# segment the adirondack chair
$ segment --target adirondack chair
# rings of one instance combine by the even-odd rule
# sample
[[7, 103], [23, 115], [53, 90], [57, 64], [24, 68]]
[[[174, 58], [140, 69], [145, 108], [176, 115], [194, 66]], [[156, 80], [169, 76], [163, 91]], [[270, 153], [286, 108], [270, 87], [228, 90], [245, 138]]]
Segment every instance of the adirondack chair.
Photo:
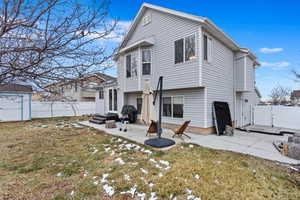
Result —
[[185, 121], [178, 129], [174, 130], [172, 131], [174, 131], [174, 135], [172, 137], [174, 138], [176, 136], [182, 137], [184, 135], [190, 139], [191, 139], [191, 137], [185, 134], [185, 131], [191, 121], [189, 120], [190, 121]]
[[151, 134], [157, 133], [157, 122], [156, 122], [152, 120], [151, 119], [151, 123], [147, 131], [146, 136], [150, 135]]

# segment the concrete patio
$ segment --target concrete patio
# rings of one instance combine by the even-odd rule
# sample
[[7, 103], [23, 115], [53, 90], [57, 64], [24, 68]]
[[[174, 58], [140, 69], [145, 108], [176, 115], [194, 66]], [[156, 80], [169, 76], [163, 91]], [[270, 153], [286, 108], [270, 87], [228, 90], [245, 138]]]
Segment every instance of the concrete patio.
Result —
[[[191, 133], [187, 134], [192, 138], [190, 139], [184, 137], [184, 141], [179, 138], [175, 138], [175, 142], [178, 143], [182, 142], [191, 143], [206, 147], [213, 148], [211, 149], [227, 150], [251, 155], [265, 159], [290, 164], [300, 164], [299, 160], [292, 159], [282, 155], [276, 150], [272, 143], [276, 140], [287, 140], [288, 135], [281, 136], [239, 131], [240, 130], [236, 130], [234, 136], [203, 135]], [[105, 132], [112, 135], [119, 136], [123, 137], [136, 142], [143, 144], [145, 140], [149, 138], [146, 134], [147, 127], [142, 125], [132, 124], [128, 125], [128, 132], [122, 132], [117, 129], [119, 128], [110, 129], [106, 129], [104, 125], [100, 125], [91, 123], [87, 121], [79, 123]], [[171, 130], [167, 129], [163, 129], [163, 137], [171, 138], [173, 134]]]

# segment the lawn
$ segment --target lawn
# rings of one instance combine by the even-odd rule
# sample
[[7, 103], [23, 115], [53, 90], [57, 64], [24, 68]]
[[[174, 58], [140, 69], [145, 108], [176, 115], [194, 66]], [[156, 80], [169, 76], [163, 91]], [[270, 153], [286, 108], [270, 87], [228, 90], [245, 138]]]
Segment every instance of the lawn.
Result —
[[76, 122], [79, 118], [59, 118], [55, 119], [35, 120], [29, 122], [11, 123], [0, 123], [0, 199], [57, 199], [170, 199], [188, 199], [192, 200], [221, 199], [300, 199], [300, 175], [275, 163], [249, 156], [231, 152], [214, 150], [190, 144], [182, 144], [163, 152], [117, 137], [109, 135], [91, 128], [80, 126]]

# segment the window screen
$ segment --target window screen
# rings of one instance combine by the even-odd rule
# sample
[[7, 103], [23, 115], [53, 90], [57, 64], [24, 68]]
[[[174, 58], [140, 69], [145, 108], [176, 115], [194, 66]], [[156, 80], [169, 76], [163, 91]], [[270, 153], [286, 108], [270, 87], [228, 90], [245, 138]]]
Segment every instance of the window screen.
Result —
[[182, 39], [175, 41], [175, 64], [183, 62], [184, 54], [184, 50], [183, 46], [184, 44], [184, 40]]

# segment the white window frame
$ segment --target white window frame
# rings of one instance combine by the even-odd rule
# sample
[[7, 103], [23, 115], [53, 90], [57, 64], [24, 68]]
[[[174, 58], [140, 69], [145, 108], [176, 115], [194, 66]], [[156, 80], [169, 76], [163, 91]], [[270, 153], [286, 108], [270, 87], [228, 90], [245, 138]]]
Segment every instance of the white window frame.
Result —
[[202, 40], [203, 46], [202, 48], [203, 52], [203, 58], [202, 58], [204, 62], [209, 63], [213, 62], [212, 61], [213, 53], [213, 41], [212, 36], [211, 38], [208, 34], [204, 33], [203, 36], [203, 41], [204, 39], [204, 36], [208, 37], [207, 38], [207, 60], [204, 59], [204, 41], [203, 42]]
[[145, 26], [151, 23], [152, 19], [151, 18], [151, 14], [147, 14], [149, 15], [144, 15], [144, 17], [142, 19], [142, 25]]
[[[152, 73], [152, 62], [153, 64], [152, 59], [152, 48], [142, 48], [141, 51], [141, 59], [140, 57], [141, 61], [141, 72], [142, 76], [150, 76]], [[144, 50], [148, 50], [150, 51], [150, 55], [151, 57], [150, 62], [143, 62], [142, 55], [143, 57], [143, 52]], [[146, 63], [150, 63], [150, 74], [143, 74], [143, 64], [148, 64]]]
[[[116, 91], [118, 97], [118, 93], [117, 88], [110, 87], [112, 88], [108, 88], [108, 112], [113, 113], [117, 113], [118, 112], [118, 108], [117, 110], [114, 110], [114, 105], [115, 101], [114, 96], [114, 91]], [[110, 101], [109, 94], [111, 89], [112, 91], [112, 110], [110, 110]], [[118, 102], [117, 103], [118, 105]]]
[[[132, 53], [127, 53], [125, 56], [125, 60], [124, 58], [125, 62], [125, 77], [129, 79], [130, 78], [132, 78]], [[131, 60], [130, 58], [130, 76], [127, 76], [127, 56], [130, 56]]]
[[[198, 57], [197, 54], [198, 53], [197, 48], [197, 40], [196, 33], [193, 33], [177, 39], [173, 42], [174, 54], [174, 63], [175, 65], [179, 65], [185, 63], [192, 62], [196, 61]], [[186, 38], [191, 37], [189, 36], [194, 36], [195, 40], [194, 39], [195, 43], [195, 59], [187, 60], [186, 62], [185, 57], [185, 45], [186, 41], [185, 43]], [[177, 40], [181, 40], [179, 39], [183, 39], [183, 61], [178, 63], [175, 63], [175, 43]]]
[[[183, 95], [172, 95], [170, 96], [163, 96], [163, 98], [171, 98], [171, 114], [170, 118], [169, 116], [163, 116], [162, 114], [162, 117], [170, 119], [179, 120], [183, 120], [184, 118], [185, 108], [184, 110], [185, 106], [185, 96]], [[181, 118], [173, 117], [173, 98], [176, 97], [182, 97], [183, 103], [183, 117]]]

